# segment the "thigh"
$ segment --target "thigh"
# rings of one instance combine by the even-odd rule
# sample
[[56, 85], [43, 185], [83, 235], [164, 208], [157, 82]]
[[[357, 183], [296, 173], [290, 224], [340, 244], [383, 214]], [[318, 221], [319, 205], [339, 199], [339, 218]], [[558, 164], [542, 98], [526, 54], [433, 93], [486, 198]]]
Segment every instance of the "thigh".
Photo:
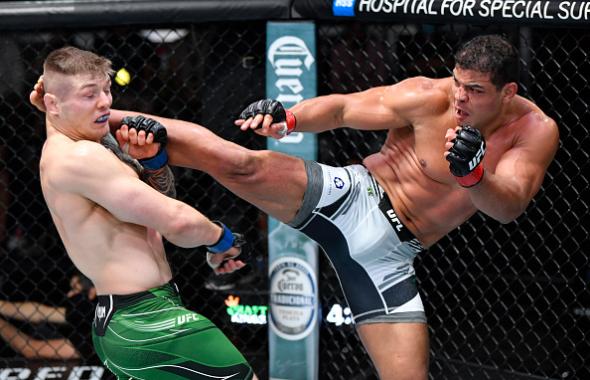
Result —
[[427, 325], [423, 323], [369, 323], [357, 325], [357, 330], [365, 348], [369, 354], [378, 371], [381, 380], [396, 379], [426, 380], [428, 370], [429, 342]]
[[158, 314], [153, 312], [131, 313], [120, 316], [116, 313], [109, 325], [106, 334], [101, 337], [96, 337], [95, 343], [103, 361], [109, 369], [119, 376], [123, 374], [128, 378], [167, 380], [188, 379], [201, 379], [222, 378], [233, 375], [235, 379], [251, 379], [253, 374], [249, 364], [223, 332], [207, 319], [200, 315], [181, 308], [171, 308]]

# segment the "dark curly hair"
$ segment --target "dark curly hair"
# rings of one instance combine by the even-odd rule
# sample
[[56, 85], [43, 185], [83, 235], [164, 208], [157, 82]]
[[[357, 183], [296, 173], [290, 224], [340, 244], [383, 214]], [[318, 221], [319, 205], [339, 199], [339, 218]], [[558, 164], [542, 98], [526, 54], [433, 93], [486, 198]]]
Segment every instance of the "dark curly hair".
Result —
[[462, 69], [472, 70], [491, 74], [490, 80], [498, 89], [508, 83], [518, 81], [519, 67], [519, 61], [517, 52], [513, 45], [506, 39], [499, 35], [484, 35], [473, 38], [462, 45], [455, 55], [455, 64]]

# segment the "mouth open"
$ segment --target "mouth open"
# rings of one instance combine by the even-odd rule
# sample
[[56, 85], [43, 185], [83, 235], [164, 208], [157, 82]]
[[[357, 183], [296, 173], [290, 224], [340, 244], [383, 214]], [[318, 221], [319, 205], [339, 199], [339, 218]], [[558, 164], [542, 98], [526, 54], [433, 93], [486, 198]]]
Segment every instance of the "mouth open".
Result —
[[95, 120], [96, 123], [103, 123], [109, 120], [110, 114], [104, 114]]
[[466, 119], [469, 115], [469, 113], [465, 112], [466, 111], [460, 109], [456, 107], [455, 108], [455, 115], [458, 120], [462, 120]]

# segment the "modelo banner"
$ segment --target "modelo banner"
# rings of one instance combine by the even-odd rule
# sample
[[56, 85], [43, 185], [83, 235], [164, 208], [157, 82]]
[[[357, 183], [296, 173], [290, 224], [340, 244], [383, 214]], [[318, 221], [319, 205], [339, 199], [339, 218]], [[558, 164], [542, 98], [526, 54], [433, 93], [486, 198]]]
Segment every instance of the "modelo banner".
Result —
[[[270, 291], [268, 317], [269, 323], [269, 369], [270, 379], [314, 380], [318, 377], [319, 311], [317, 274], [318, 261], [317, 257], [318, 247], [314, 242], [298, 231], [269, 217], [269, 279]], [[316, 96], [315, 27], [313, 23], [305, 22], [268, 22], [267, 27], [266, 60], [266, 97], [281, 101], [285, 108], [289, 108], [304, 99]], [[308, 159], [315, 160], [317, 156], [317, 144], [315, 134], [295, 132], [279, 140], [269, 139], [267, 145], [269, 149]]]
[[316, 19], [329, 18], [352, 18], [377, 21], [425, 22], [434, 23], [482, 23], [487, 24], [492, 22], [513, 23], [531, 25], [543, 25], [551, 24], [563, 26], [569, 25], [587, 26], [590, 19], [590, 1], [553, 1], [531, 0], [294, 0], [294, 9], [303, 17], [308, 17]]

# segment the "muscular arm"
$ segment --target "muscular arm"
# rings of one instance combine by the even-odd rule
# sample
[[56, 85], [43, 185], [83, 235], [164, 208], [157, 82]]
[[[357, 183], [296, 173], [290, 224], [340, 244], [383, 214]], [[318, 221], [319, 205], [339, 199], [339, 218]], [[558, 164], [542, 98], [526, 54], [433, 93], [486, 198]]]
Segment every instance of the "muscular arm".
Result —
[[48, 359], [60, 359], [64, 360], [80, 358], [79, 354], [73, 345], [69, 340], [64, 338], [60, 339], [38, 340], [31, 337], [23, 333], [11, 324], [0, 318], [0, 335], [5, 342], [15, 351], [29, 359], [41, 358]]
[[[448, 103], [448, 96], [438, 97], [443, 93], [436, 88], [436, 80], [422, 77], [414, 77], [390, 86], [380, 86], [361, 92], [349, 94], [334, 94], [305, 100], [293, 106], [290, 110], [296, 118], [295, 132], [321, 132], [342, 127], [347, 127], [362, 130], [385, 130], [410, 126], [418, 118], [422, 115], [431, 113]], [[268, 115], [263, 119], [261, 114], [244, 121], [239, 120], [235, 122], [243, 130], [254, 129], [258, 134], [275, 137], [274, 129], [279, 129], [280, 124], [273, 124], [271, 128], [272, 116]], [[433, 106], [427, 108], [423, 107], [426, 101]], [[262, 129], [256, 129], [261, 125]]]
[[38, 323], [44, 321], [48, 321], [54, 323], [65, 323], [65, 308], [61, 307], [53, 307], [34, 302], [20, 302], [0, 301], [0, 314], [4, 317], [24, 321], [28, 321], [32, 323]]
[[163, 195], [143, 182], [109, 152], [98, 144], [86, 141], [79, 141], [71, 153], [58, 163], [63, 166], [54, 172], [58, 174], [53, 180], [54, 184], [66, 191], [79, 194], [103, 207], [119, 220], [151, 228], [159, 232], [171, 242], [182, 247], [191, 247], [214, 244], [221, 234], [221, 228], [210, 221], [198, 211], [183, 203]]
[[328, 95], [305, 100], [290, 108], [297, 120], [296, 131], [301, 132], [321, 132], [342, 127], [370, 130], [383, 130], [408, 124], [388, 103], [386, 99], [397, 91], [393, 87], [379, 87], [356, 93], [343, 95], [339, 94]]
[[474, 205], [481, 211], [502, 223], [509, 223], [522, 214], [541, 186], [547, 169], [557, 150], [559, 137], [557, 127], [552, 119], [548, 119], [530, 128], [531, 134], [523, 135], [518, 143], [503, 155], [498, 164], [494, 173], [486, 172], [481, 183], [469, 189], [470, 196]]

